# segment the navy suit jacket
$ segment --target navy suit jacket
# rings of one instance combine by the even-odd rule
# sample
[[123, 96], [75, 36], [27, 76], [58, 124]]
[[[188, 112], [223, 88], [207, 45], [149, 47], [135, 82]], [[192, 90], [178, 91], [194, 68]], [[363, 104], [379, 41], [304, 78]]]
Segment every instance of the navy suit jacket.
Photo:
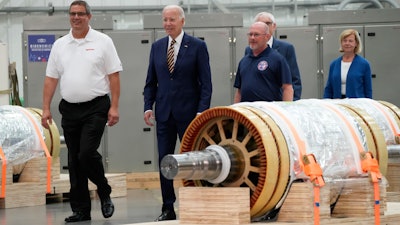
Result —
[[[292, 77], [292, 84], [294, 92], [294, 95], [293, 100], [299, 100], [301, 97], [302, 90], [302, 86], [300, 74], [297, 62], [294, 46], [291, 44], [287, 42], [279, 40], [275, 38], [274, 37], [272, 48], [279, 52], [286, 59], [287, 63], [289, 66]], [[251, 51], [250, 47], [246, 47], [245, 54], [250, 53]]]
[[[346, 97], [351, 98], [372, 98], [372, 78], [370, 65], [368, 61], [362, 57], [356, 54], [351, 64], [347, 75], [346, 82]], [[331, 62], [330, 66], [328, 79], [325, 87], [324, 94], [323, 98], [341, 98], [341, 66], [342, 56], [341, 56]]]
[[173, 73], [169, 72], [167, 62], [168, 36], [165, 37], [153, 43], [151, 49], [147, 76], [144, 89], [144, 111], [152, 109], [155, 103], [155, 116], [157, 121], [166, 122], [171, 114], [177, 121], [189, 121], [193, 119], [198, 112], [202, 112], [210, 107], [212, 89], [211, 74], [209, 62], [209, 55], [205, 42], [197, 38], [184, 34], [178, 54]]

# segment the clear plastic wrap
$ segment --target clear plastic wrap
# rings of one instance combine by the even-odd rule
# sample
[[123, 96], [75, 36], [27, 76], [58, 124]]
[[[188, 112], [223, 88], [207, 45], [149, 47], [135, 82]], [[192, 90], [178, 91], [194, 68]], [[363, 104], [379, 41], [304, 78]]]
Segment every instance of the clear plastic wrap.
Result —
[[22, 107], [9, 105], [2, 105], [0, 108], [0, 145], [2, 148], [8, 164], [13, 165], [17, 165], [22, 164], [33, 158], [44, 156], [44, 151], [40, 144], [40, 137], [36, 131], [35, 126], [40, 130], [40, 134], [43, 138], [43, 131], [42, 127], [37, 120], [29, 118], [30, 112]]
[[394, 133], [400, 133], [400, 130], [397, 123], [394, 120], [394, 116], [389, 109], [378, 102], [374, 100], [366, 98], [351, 98], [353, 99], [331, 100], [325, 100], [327, 101], [331, 101], [337, 104], [349, 105], [351, 107], [355, 107], [360, 110], [362, 110], [370, 116], [375, 120], [380, 129], [383, 133], [387, 145], [396, 144], [395, 137]]
[[[323, 174], [326, 181], [338, 179], [344, 179], [351, 176], [358, 176], [362, 174], [359, 153], [361, 151], [368, 151], [366, 136], [364, 132], [357, 122], [343, 106], [322, 100], [316, 99], [309, 99], [293, 102], [263, 102], [241, 103], [240, 104], [257, 108], [268, 114], [280, 128], [285, 137], [288, 148], [290, 152], [291, 160], [294, 175], [293, 179], [307, 178], [300, 165], [301, 152], [308, 154], [314, 154], [323, 171]], [[300, 149], [299, 141], [304, 143], [305, 149]]]

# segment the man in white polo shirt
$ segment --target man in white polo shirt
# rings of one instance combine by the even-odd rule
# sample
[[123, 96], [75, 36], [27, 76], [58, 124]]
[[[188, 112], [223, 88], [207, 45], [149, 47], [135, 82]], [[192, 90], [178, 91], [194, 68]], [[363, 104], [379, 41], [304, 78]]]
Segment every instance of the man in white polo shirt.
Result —
[[114, 210], [114, 206], [110, 198], [111, 188], [106, 179], [101, 155], [97, 152], [106, 124], [111, 127], [119, 121], [119, 107], [120, 85], [119, 72], [122, 71], [122, 66], [114, 45], [110, 37], [91, 28], [89, 22], [92, 16], [89, 5], [84, 1], [75, 1], [70, 4], [69, 12], [71, 29], [69, 33], [56, 41], [52, 48], [47, 66], [43, 94], [43, 105], [42, 124], [46, 129], [53, 118], [49, 107], [59, 80], [62, 100], [59, 104], [59, 109], [62, 116], [61, 124], [64, 132], [65, 141], [68, 149], [68, 165], [70, 180], [70, 203], [73, 214], [65, 219], [66, 222], [74, 222], [90, 220], [91, 201], [88, 189], [88, 178], [96, 185], [101, 204], [102, 213], [105, 218], [112, 217]]

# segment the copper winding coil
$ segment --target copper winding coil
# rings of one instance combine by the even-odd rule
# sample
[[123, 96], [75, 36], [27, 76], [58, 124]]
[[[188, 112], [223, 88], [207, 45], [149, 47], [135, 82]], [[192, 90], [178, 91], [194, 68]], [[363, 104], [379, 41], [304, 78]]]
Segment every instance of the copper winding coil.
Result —
[[[275, 207], [285, 191], [287, 186], [289, 173], [289, 155], [281, 132], [268, 116], [256, 110], [245, 107], [217, 107], [204, 112], [193, 121], [189, 126], [182, 141], [180, 149], [181, 153], [187, 152], [193, 149], [204, 149], [208, 146], [214, 144], [230, 148], [238, 157], [242, 162], [236, 164], [242, 167], [233, 169], [237, 172], [230, 181], [219, 184], [217, 186], [249, 186], [251, 195], [250, 198], [251, 216], [259, 216], [264, 214]], [[203, 180], [198, 181], [188, 180], [183, 180], [185, 186], [216, 186]], [[273, 127], [266, 126], [266, 122], [272, 122]]]

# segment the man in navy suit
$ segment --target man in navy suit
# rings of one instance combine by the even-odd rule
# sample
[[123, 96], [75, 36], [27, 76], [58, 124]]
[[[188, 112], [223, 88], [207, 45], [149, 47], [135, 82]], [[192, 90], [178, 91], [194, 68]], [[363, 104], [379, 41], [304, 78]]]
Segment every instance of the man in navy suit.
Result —
[[[298, 100], [301, 98], [302, 86], [300, 74], [296, 58], [295, 50], [293, 45], [287, 42], [277, 39], [273, 38], [274, 33], [276, 29], [276, 24], [275, 17], [271, 13], [263, 12], [259, 12], [255, 18], [255, 22], [262, 22], [266, 23], [269, 27], [269, 32], [270, 30], [271, 37], [268, 42], [268, 45], [279, 52], [286, 60], [289, 66], [292, 77], [292, 82], [294, 93], [293, 100]], [[246, 54], [250, 52], [250, 48], [246, 48], [245, 53]]]
[[[207, 47], [204, 41], [186, 34], [183, 30], [185, 19], [184, 11], [180, 6], [174, 5], [169, 5], [164, 8], [162, 14], [163, 25], [164, 29], [168, 35], [152, 44], [150, 56], [147, 76], [144, 89], [144, 120], [147, 125], [153, 126], [153, 117], [157, 122], [157, 135], [159, 162], [168, 154], [174, 154], [177, 135], [181, 141], [185, 131], [189, 124], [197, 115], [210, 107], [211, 96], [212, 92], [211, 74]], [[162, 209], [162, 213], [155, 221], [171, 220], [175, 220], [176, 216], [173, 205], [176, 199], [172, 180], [168, 180], [160, 172], [160, 182], [163, 202]], [[170, 70], [167, 62], [167, 52], [170, 47], [172, 41], [174, 49], [173, 60], [174, 64], [172, 70]], [[155, 118], [153, 114], [153, 104], [155, 104]]]

